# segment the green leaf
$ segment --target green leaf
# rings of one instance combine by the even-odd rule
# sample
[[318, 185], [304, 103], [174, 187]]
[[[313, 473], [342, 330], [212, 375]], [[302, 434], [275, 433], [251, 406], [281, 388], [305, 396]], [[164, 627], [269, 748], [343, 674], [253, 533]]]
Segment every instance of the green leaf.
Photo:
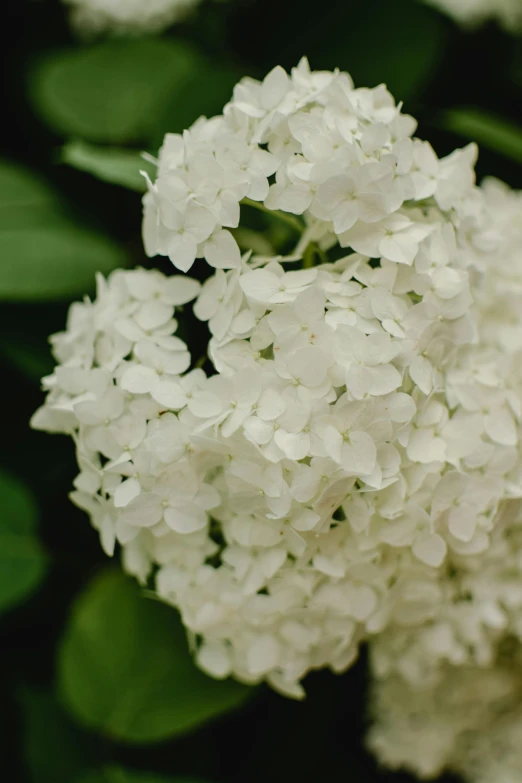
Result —
[[6, 161], [0, 161], [0, 229], [27, 228], [31, 226], [47, 225], [55, 216], [59, 216], [59, 201], [52, 189], [34, 174], [23, 168]]
[[500, 117], [488, 113], [478, 108], [462, 108], [448, 111], [444, 115], [442, 124], [445, 129], [472, 140], [493, 151], [501, 154], [517, 162], [522, 164], [522, 127]]
[[0, 210], [8, 206], [25, 206], [29, 204], [48, 204], [56, 201], [47, 185], [30, 172], [14, 164], [2, 161], [0, 171]]
[[125, 263], [125, 253], [109, 238], [79, 225], [69, 217], [52, 189], [23, 168], [0, 162], [0, 300], [28, 301], [67, 298], [84, 293], [93, 287], [95, 272], [106, 273]]
[[109, 767], [100, 771], [92, 772], [82, 777], [74, 783], [205, 783], [201, 779], [182, 777], [168, 777], [154, 773], [140, 772], [125, 770], [119, 767]]
[[97, 751], [94, 739], [80, 731], [75, 725], [71, 724], [67, 716], [51, 693], [46, 691], [27, 686], [18, 687], [18, 698], [21, 706], [22, 728], [21, 736], [24, 760], [29, 774], [30, 783], [70, 783], [74, 778], [92, 767]]
[[88, 173], [106, 182], [141, 192], [146, 191], [146, 182], [144, 176], [139, 172], [146, 171], [153, 180], [155, 176], [155, 167], [143, 158], [139, 151], [116, 148], [105, 148], [92, 145], [80, 140], [71, 140], [62, 149], [62, 161], [67, 164], [77, 169]]
[[[398, 101], [411, 99], [420, 94], [435, 73], [444, 51], [445, 28], [443, 19], [431, 10], [409, 0], [394, 0], [394, 2], [380, 3], [370, 18], [364, 17], [355, 28], [351, 28], [345, 36], [342, 48], [337, 49], [338, 59], [337, 65], [348, 70], [354, 79], [356, 86], [373, 86], [384, 82]], [[367, 26], [371, 20], [371, 32]]]
[[108, 570], [97, 577], [76, 602], [59, 654], [59, 680], [64, 702], [75, 717], [86, 725], [114, 739], [137, 743], [153, 742], [186, 732], [241, 704], [252, 690], [233, 681], [219, 682], [206, 676], [196, 668], [189, 654], [185, 632], [175, 611], [159, 602], [146, 600], [135, 583], [116, 571]]
[[36, 536], [37, 510], [31, 493], [23, 483], [4, 472], [0, 472], [0, 611], [4, 611], [23, 600], [38, 586], [46, 571], [47, 558]]
[[45, 122], [62, 135], [83, 137], [89, 140], [116, 143], [147, 138], [160, 108], [171, 92], [184, 82], [197, 65], [199, 55], [189, 46], [178, 41], [155, 38], [145, 38], [134, 40], [114, 40], [95, 45], [49, 54], [37, 65], [30, 78], [30, 91], [35, 108]]
[[384, 82], [398, 101], [415, 99], [436, 76], [439, 64], [444, 58], [446, 33], [448, 28], [443, 17], [431, 9], [411, 0], [366, 0], [362, 2], [324, 3], [313, 24], [301, 13], [298, 0], [294, 0], [292, 5], [295, 10], [291, 37], [285, 24], [273, 26], [273, 35], [266, 46], [277, 62], [282, 60], [287, 67], [295, 65], [304, 52], [309, 54], [311, 67], [315, 69], [332, 69], [337, 67], [350, 73], [357, 87], [373, 87]]
[[34, 229], [30, 231], [6, 230], [0, 231], [0, 299], [19, 300], [45, 300], [67, 298], [86, 292], [92, 288], [96, 271], [106, 274], [116, 267], [124, 265], [126, 255], [108, 238], [71, 224], [70, 226], [53, 226]]
[[151, 143], [154, 148], [162, 144], [164, 135], [168, 132], [172, 133], [181, 132], [189, 127], [202, 115], [209, 117], [222, 113], [225, 104], [231, 99], [234, 86], [244, 76], [238, 70], [201, 59], [193, 70], [183, 82], [170, 94], [157, 115]]
[[53, 368], [54, 363], [48, 345], [37, 344], [17, 334], [13, 336], [7, 335], [0, 335], [0, 351], [5, 358], [24, 375], [30, 379], [39, 382], [42, 377], [51, 373]]

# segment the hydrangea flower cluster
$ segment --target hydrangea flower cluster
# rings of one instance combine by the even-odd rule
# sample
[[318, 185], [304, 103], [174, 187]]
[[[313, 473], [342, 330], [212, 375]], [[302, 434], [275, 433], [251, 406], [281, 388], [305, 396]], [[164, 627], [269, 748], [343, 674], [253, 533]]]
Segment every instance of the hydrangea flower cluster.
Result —
[[[474, 783], [513, 783], [519, 779], [522, 760], [519, 737], [522, 729], [520, 662], [522, 635], [522, 506], [520, 502], [520, 469], [518, 465], [511, 475], [507, 490], [513, 497], [501, 504], [487, 548], [468, 558], [455, 558], [442, 583], [424, 581], [409, 585], [410, 595], [416, 590], [417, 607], [423, 603], [422, 622], [417, 628], [402, 620], [373, 642], [371, 659], [374, 678], [372, 712], [375, 720], [368, 739], [371, 748], [386, 766], [407, 768], [424, 778], [436, 777], [443, 769], [455, 770]], [[499, 238], [495, 253], [487, 256], [487, 262], [476, 266], [479, 271], [474, 289], [480, 339], [475, 351], [483, 373], [496, 366], [497, 383], [500, 377], [515, 410], [520, 404], [522, 385], [520, 372], [522, 324], [520, 305], [522, 265], [520, 216], [522, 212], [522, 195], [491, 178], [483, 183], [484, 217]], [[484, 480], [493, 480], [497, 467], [496, 460], [485, 460]]]
[[405, 768], [422, 779], [435, 778], [445, 770], [450, 770], [475, 783], [518, 783], [522, 766], [522, 750], [520, 739], [522, 728], [522, 687], [520, 650], [500, 653], [498, 662], [493, 668], [444, 667], [437, 686], [409, 687], [400, 677], [390, 678], [374, 683], [372, 708], [377, 719], [368, 736], [368, 744], [380, 761], [392, 769]]
[[110, 32], [121, 34], [138, 34], [157, 33], [182, 19], [190, 10], [199, 4], [200, 0], [64, 0], [71, 8], [71, 19], [74, 26], [82, 33], [91, 34]]
[[476, 26], [489, 19], [496, 19], [506, 30], [519, 33], [522, 29], [522, 0], [426, 0], [425, 1], [443, 11], [461, 24], [469, 26]]
[[430, 145], [412, 137], [417, 124], [412, 117], [402, 114], [384, 85], [374, 89], [355, 89], [348, 73], [312, 72], [304, 58], [290, 76], [280, 67], [274, 68], [261, 83], [247, 77], [235, 87], [233, 98], [222, 114], [209, 120], [202, 118], [183, 134], [167, 134], [158, 160], [158, 176], [145, 197], [143, 235], [147, 254], [168, 256], [177, 269], [187, 272], [197, 258], [204, 258], [213, 268], [232, 269], [241, 267], [240, 251], [230, 231], [240, 225], [241, 202], [262, 203], [267, 210], [280, 210], [302, 217], [306, 231], [297, 250], [302, 250], [312, 241], [325, 251], [336, 245], [393, 263], [411, 267], [421, 242], [433, 231], [429, 220], [403, 204], [414, 204], [434, 197], [434, 204], [445, 213], [456, 206], [474, 181], [470, 163], [475, 153], [471, 147], [439, 162]]
[[[217, 678], [232, 675], [248, 683], [263, 680], [289, 696], [302, 697], [301, 679], [313, 668], [347, 669], [363, 640], [373, 640], [382, 676], [395, 677], [403, 661], [409, 681], [415, 681], [415, 653], [428, 631], [433, 677], [446, 661], [483, 665], [510, 620], [471, 654], [463, 637], [498, 621], [499, 606], [476, 587], [476, 611], [466, 627], [444, 630], [462, 585], [487, 578], [485, 566], [511, 547], [500, 522], [522, 495], [517, 357], [520, 343], [511, 258], [505, 251], [506, 204], [513, 196], [493, 181], [483, 191], [475, 187], [473, 145], [439, 160], [429, 144], [413, 137], [415, 125], [384, 87], [355, 89], [347, 73], [312, 72], [304, 60], [290, 75], [277, 67], [261, 83], [243, 79], [220, 117], [201, 119], [182, 135], [167, 135], [158, 160], [158, 177], [144, 198], [144, 239], [149, 255], [165, 255], [184, 273], [194, 265], [211, 272], [202, 285], [187, 277], [137, 269], [99, 278], [97, 300], [72, 305], [66, 332], [52, 338], [58, 367], [43, 383], [49, 394], [32, 425], [74, 436], [80, 469], [72, 499], [87, 510], [108, 554], [119, 544], [125, 568], [179, 609], [202, 668]], [[302, 235], [288, 257], [241, 255], [233, 233], [247, 201], [273, 213], [291, 213]], [[194, 299], [194, 315], [208, 326], [212, 375], [192, 363], [187, 346], [176, 335], [176, 310]], [[414, 635], [409, 657], [396, 649], [405, 634]]]

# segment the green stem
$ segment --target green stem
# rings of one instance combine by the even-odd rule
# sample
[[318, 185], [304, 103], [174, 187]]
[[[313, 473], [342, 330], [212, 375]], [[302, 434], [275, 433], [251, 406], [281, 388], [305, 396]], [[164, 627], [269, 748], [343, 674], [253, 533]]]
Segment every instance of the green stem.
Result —
[[316, 244], [315, 245], [315, 249], [320, 259], [322, 264], [330, 263], [330, 261], [326, 252]]
[[315, 265], [314, 261], [316, 255], [320, 259], [320, 263], [329, 263], [328, 254], [318, 246], [317, 243], [312, 241], [307, 246], [304, 252], [303, 257], [303, 268], [311, 268]]
[[303, 233], [304, 226], [298, 218], [290, 214], [281, 211], [268, 209], [263, 203], [255, 201], [249, 198], [244, 198], [241, 202], [242, 205], [248, 206], [256, 209], [262, 212], [266, 213], [279, 220], [286, 223], [299, 233]]
[[313, 268], [314, 264], [315, 249], [313, 241], [307, 247], [303, 255], [303, 268]]

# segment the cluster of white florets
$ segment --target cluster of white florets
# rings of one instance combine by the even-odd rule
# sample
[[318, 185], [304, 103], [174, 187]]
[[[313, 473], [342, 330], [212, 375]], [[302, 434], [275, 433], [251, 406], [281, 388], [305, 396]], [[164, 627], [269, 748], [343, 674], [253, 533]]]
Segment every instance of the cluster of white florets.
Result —
[[85, 34], [95, 34], [105, 32], [114, 32], [120, 34], [131, 34], [156, 33], [179, 21], [192, 9], [199, 4], [200, 0], [64, 0], [71, 8], [71, 17], [73, 25], [81, 32]]
[[[119, 543], [125, 567], [180, 610], [202, 668], [219, 678], [232, 674], [248, 683], [265, 679], [287, 695], [302, 696], [301, 678], [312, 668], [346, 669], [356, 656], [360, 640], [396, 637], [415, 626], [418, 640], [438, 615], [443, 616], [456, 582], [481, 571], [481, 557], [495, 558], [500, 516], [522, 492], [519, 449], [516, 317], [509, 258], [492, 270], [500, 233], [486, 215], [489, 197], [504, 221], [503, 189], [492, 182], [488, 197], [474, 185], [472, 146], [439, 160], [428, 144], [412, 137], [416, 121], [402, 114], [385, 88], [355, 89], [347, 73], [311, 73], [305, 60], [289, 75], [278, 67], [261, 83], [248, 79], [238, 85], [222, 116], [198, 122], [182, 136], [167, 136], [159, 157], [158, 176], [145, 197], [144, 237], [149, 255], [164, 254], [184, 272], [200, 257], [214, 268], [202, 286], [187, 277], [143, 270], [119, 271], [99, 282], [97, 299], [72, 306], [67, 331], [52, 338], [58, 369], [43, 382], [50, 394], [32, 422], [39, 428], [70, 433], [75, 439], [80, 469], [72, 499], [88, 511], [109, 555]], [[264, 258], [241, 254], [230, 229], [238, 227], [243, 199], [293, 215], [302, 235], [290, 257]], [[196, 318], [208, 323], [213, 376], [193, 367], [186, 345], [176, 337], [175, 309], [194, 299]], [[383, 641], [386, 674], [396, 672], [394, 646]], [[495, 616], [482, 592], [476, 589], [483, 619]], [[502, 314], [486, 293], [495, 289], [502, 298]], [[443, 664], [444, 654], [436, 653], [432, 668]], [[498, 352], [502, 339], [512, 347]], [[443, 644], [435, 633], [432, 647]]]
[[[522, 636], [522, 521], [520, 457], [513, 455], [515, 462], [505, 489], [513, 498], [502, 503], [495, 518], [488, 545], [474, 555], [454, 558], [443, 580], [432, 579], [404, 580], [398, 595], [408, 595], [418, 614], [415, 625], [405, 616], [373, 641], [371, 659], [374, 681], [371, 707], [374, 723], [369, 735], [369, 745], [383, 764], [395, 768], [404, 767], [424, 778], [435, 777], [446, 768], [458, 772], [473, 783], [514, 783], [519, 780], [522, 763], [520, 736], [522, 729], [520, 660]], [[482, 188], [486, 218], [500, 240], [493, 255], [483, 256], [483, 264], [477, 262], [474, 292], [480, 340], [469, 357], [466, 397], [478, 400], [475, 382], [479, 373], [493, 396], [501, 385], [518, 420], [521, 396], [522, 322], [520, 311], [522, 271], [521, 238], [522, 197], [497, 181], [487, 179]], [[504, 471], [495, 457], [484, 454], [482, 491]], [[475, 487], [474, 498], [480, 498], [481, 487]]]
[[476, 26], [488, 19], [495, 19], [508, 31], [520, 31], [522, 27], [522, 0], [424, 0], [443, 11], [463, 25]]
[[238, 227], [243, 199], [263, 203], [265, 208], [300, 215], [306, 231], [297, 250], [302, 250], [312, 241], [325, 251], [336, 245], [410, 268], [424, 239], [434, 232], [434, 224], [445, 220], [412, 208], [417, 203], [434, 197], [433, 206], [445, 212], [457, 206], [473, 184], [473, 147], [439, 161], [428, 143], [411, 138], [417, 124], [413, 118], [403, 114], [383, 85], [374, 89], [355, 89], [348, 73], [311, 72], [305, 59], [289, 75], [280, 67], [274, 68], [262, 82], [244, 78], [235, 88], [233, 98], [219, 117], [199, 119], [185, 134], [168, 134], [160, 151], [157, 178], [145, 196], [144, 241], [149, 256], [167, 255], [177, 269], [187, 272], [197, 258], [204, 258], [212, 267], [228, 269], [241, 267], [240, 251], [229, 229]]
[[436, 778], [446, 770], [458, 773], [473, 783], [518, 783], [522, 766], [522, 748], [520, 740], [522, 729], [522, 686], [520, 648], [516, 654], [512, 649], [507, 655], [500, 652], [496, 666], [486, 668], [445, 666], [441, 671], [437, 685], [423, 683], [415, 687], [407, 684], [399, 677], [391, 677], [373, 682], [371, 697], [371, 706], [375, 721], [368, 735], [368, 745], [382, 763], [392, 769], [406, 769], [422, 779]]

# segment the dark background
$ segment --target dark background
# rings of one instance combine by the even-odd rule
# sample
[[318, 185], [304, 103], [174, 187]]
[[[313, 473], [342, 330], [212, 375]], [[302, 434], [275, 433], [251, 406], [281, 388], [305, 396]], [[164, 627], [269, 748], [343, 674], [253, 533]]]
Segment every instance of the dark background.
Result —
[[[166, 34], [193, 42], [214, 60], [237, 72], [261, 77], [277, 63], [289, 68], [305, 53], [314, 68], [340, 67], [351, 72], [357, 84], [370, 86], [386, 79], [396, 98], [405, 97], [405, 109], [419, 119], [418, 135], [429, 140], [440, 156], [467, 142], [442, 128], [441, 113], [453, 107], [473, 105], [517, 122], [521, 109], [522, 61], [520, 41], [490, 24], [474, 32], [464, 32], [447, 19], [411, 0], [316, 2], [301, 0], [230, 0], [226, 3], [205, 3], [200, 14]], [[0, 617], [0, 756], [2, 760], [2, 780], [33, 783], [28, 767], [28, 714], [24, 706], [24, 687], [42, 693], [41, 719], [60, 709], [50, 698], [54, 680], [54, 655], [72, 598], [106, 560], [85, 516], [66, 499], [76, 470], [72, 443], [67, 439], [29, 431], [28, 420], [43, 398], [36, 377], [52, 368], [45, 337], [63, 327], [68, 303], [0, 305], [0, 348], [2, 431], [0, 466], [25, 480], [35, 494], [40, 510], [41, 534], [54, 563], [42, 588], [24, 604]], [[179, 740], [143, 749], [129, 748], [86, 734], [60, 713], [60, 742], [69, 749], [76, 744], [87, 749], [93, 761], [114, 761], [131, 768], [202, 777], [224, 783], [341, 781], [352, 783], [412, 780], [407, 776], [381, 772], [364, 750], [366, 666], [364, 653], [357, 665], [341, 678], [328, 672], [314, 673], [306, 680], [307, 698], [304, 703], [291, 702], [262, 687], [244, 709]], [[3, 74], [0, 133], [0, 157], [25, 164], [49, 177], [80, 219], [102, 228], [120, 242], [137, 246], [141, 206], [137, 196], [56, 163], [56, 150], [64, 140], [41, 122], [28, 97], [27, 75], [43, 52], [79, 45], [69, 29], [63, 5], [57, 0], [2, 0], [0, 30], [0, 54]], [[483, 150], [479, 159], [478, 173], [498, 176], [514, 187], [522, 187], [522, 168], [497, 152]], [[431, 47], [428, 61], [416, 64], [417, 50]], [[31, 369], [20, 363], [18, 348], [31, 358]], [[170, 108], [170, 116], [177, 131], [176, 107]]]

